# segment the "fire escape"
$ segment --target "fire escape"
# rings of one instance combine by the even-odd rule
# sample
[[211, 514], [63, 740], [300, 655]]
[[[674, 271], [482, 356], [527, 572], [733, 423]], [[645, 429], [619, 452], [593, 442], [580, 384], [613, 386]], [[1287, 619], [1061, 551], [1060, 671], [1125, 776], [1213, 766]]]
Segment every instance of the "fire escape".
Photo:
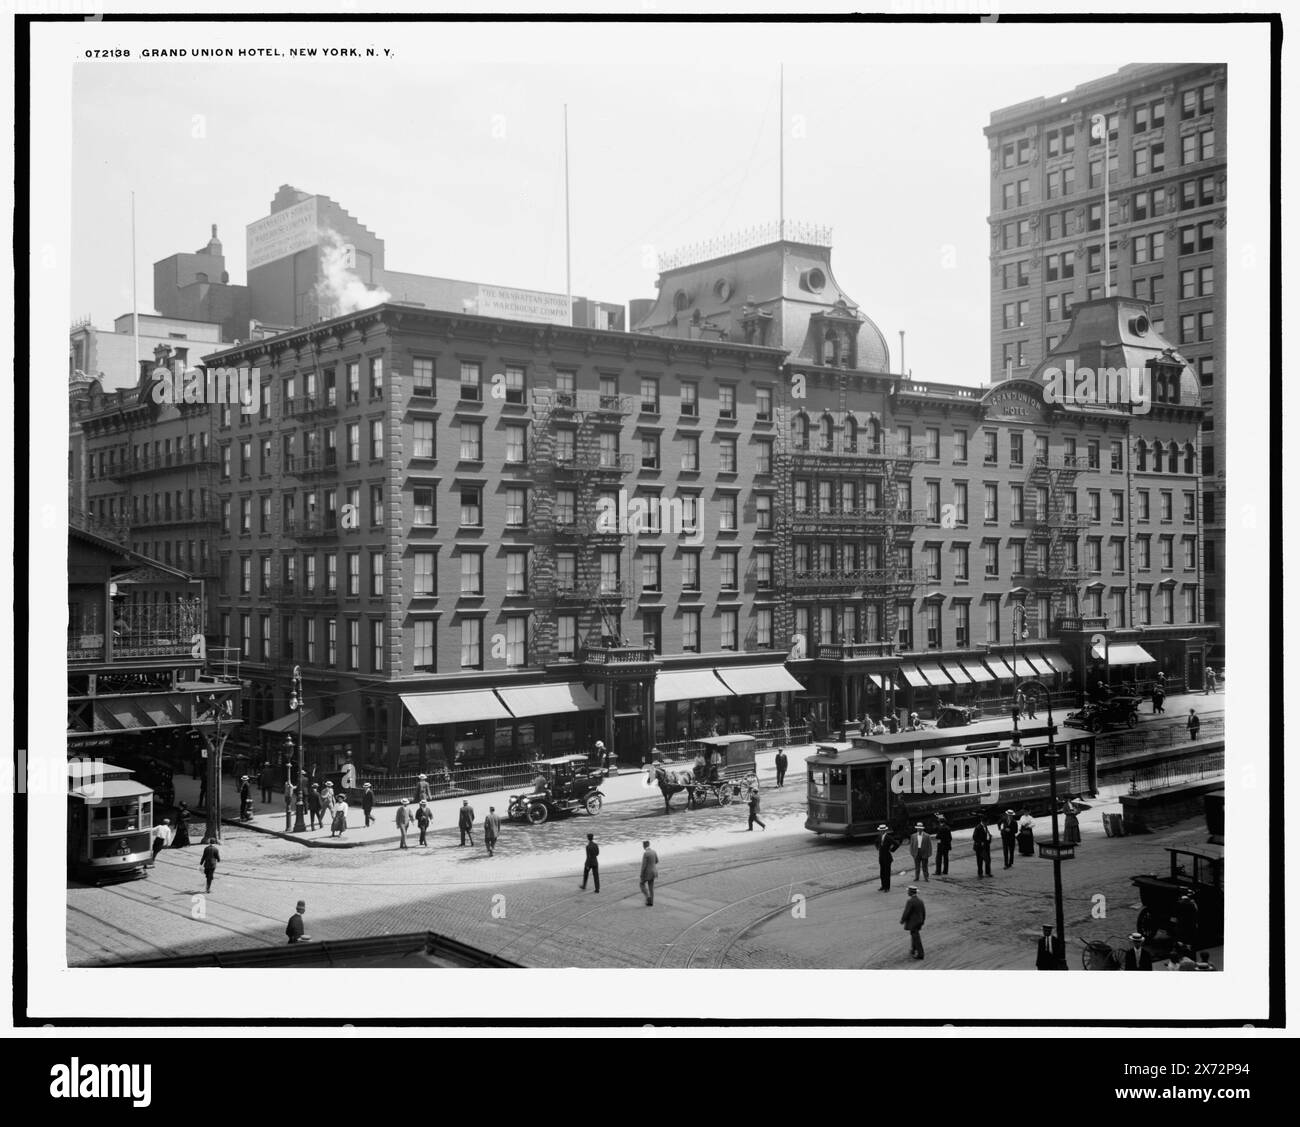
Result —
[[[839, 373], [839, 400], [834, 429], [828, 437], [810, 422], [807, 437], [781, 434], [782, 476], [787, 485], [782, 520], [785, 593], [795, 604], [831, 600], [878, 606], [879, 639], [810, 642], [809, 656], [836, 659], [861, 658], [891, 654], [896, 650], [898, 627], [897, 599], [924, 578], [924, 571], [905, 564], [904, 547], [924, 513], [903, 505], [903, 484], [909, 482], [914, 463], [925, 455], [924, 447], [887, 442], [877, 429], [848, 429], [848, 373]], [[795, 510], [794, 479], [834, 482], [828, 506], [810, 490], [806, 509]], [[808, 567], [800, 567], [792, 541], [797, 539], [808, 544]], [[846, 507], [844, 485], [852, 481], [858, 507]], [[830, 561], [819, 558], [827, 540], [835, 543]], [[864, 503], [874, 487], [878, 501], [873, 505]], [[794, 423], [790, 411], [782, 431]], [[856, 545], [856, 563], [850, 552]]]
[[[539, 388], [534, 391], [529, 447], [533, 485], [529, 499], [529, 524], [536, 544], [530, 584], [538, 602], [549, 611], [535, 617], [530, 649], [542, 665], [570, 655], [560, 653], [557, 615], [567, 612], [578, 616], [576, 640], [579, 649], [623, 646], [622, 619], [630, 588], [624, 557], [627, 538], [622, 504], [601, 509], [601, 493], [612, 490], [617, 497], [624, 477], [633, 467], [633, 456], [617, 451], [617, 440], [624, 418], [632, 412], [630, 397]], [[618, 567], [609, 566], [612, 554]]]
[[1034, 456], [1028, 483], [1037, 488], [1045, 488], [1047, 492], [1046, 510], [1042, 510], [1036, 505], [1033, 519], [1029, 521], [1030, 541], [1038, 558], [1026, 561], [1024, 578], [1031, 589], [1049, 598], [1049, 622], [1055, 622], [1068, 610], [1063, 601], [1065, 593], [1076, 589], [1080, 574], [1077, 559], [1078, 533], [1084, 522], [1077, 512], [1067, 511], [1067, 501], [1078, 473], [1077, 457], [1072, 455], [1056, 456]]

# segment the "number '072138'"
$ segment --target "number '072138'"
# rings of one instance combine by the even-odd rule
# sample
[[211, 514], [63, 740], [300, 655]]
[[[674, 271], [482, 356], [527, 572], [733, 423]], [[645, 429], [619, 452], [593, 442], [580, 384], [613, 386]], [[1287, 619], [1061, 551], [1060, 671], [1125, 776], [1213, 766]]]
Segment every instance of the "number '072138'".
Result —
[[84, 53], [86, 58], [129, 57], [131, 53], [130, 49], [116, 48], [118, 49], [87, 49]]

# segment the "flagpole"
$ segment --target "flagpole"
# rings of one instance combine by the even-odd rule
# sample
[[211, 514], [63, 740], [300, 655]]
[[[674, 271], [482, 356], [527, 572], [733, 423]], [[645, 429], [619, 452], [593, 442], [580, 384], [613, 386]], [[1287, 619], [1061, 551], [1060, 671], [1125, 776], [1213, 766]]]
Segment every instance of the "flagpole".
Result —
[[570, 211], [569, 151], [568, 147], [567, 104], [564, 104], [564, 171], [565, 193], [565, 244], [566, 266], [566, 295], [570, 326], [573, 325], [571, 273]]
[[136, 377], [138, 382], [140, 351], [137, 270], [136, 237], [135, 204], [135, 192], [131, 191], [131, 224], [132, 298], [134, 350], [134, 357], [136, 365]]
[[782, 63], [780, 69], [779, 118], [779, 136], [780, 140], [779, 161], [779, 239], [784, 241], [784, 137], [785, 129], [784, 106], [784, 68]]

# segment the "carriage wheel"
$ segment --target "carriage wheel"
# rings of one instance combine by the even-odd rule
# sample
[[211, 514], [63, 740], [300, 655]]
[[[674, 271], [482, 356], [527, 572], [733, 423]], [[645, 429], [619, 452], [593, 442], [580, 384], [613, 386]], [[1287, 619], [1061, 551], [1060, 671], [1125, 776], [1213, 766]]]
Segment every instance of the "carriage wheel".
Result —
[[705, 805], [708, 797], [709, 792], [707, 788], [703, 786], [697, 786], [692, 789], [691, 794], [692, 800], [697, 807]]
[[602, 805], [602, 798], [598, 795], [594, 794], [587, 797], [585, 804], [585, 809], [588, 814], [594, 816], [600, 812]]
[[1153, 940], [1161, 929], [1159, 918], [1150, 907], [1141, 910], [1138, 917], [1136, 927], [1148, 941]]
[[529, 805], [527, 812], [528, 820], [533, 824], [542, 824], [547, 820], [548, 814], [548, 810], [546, 804], [540, 802]]
[[1082, 959], [1084, 969], [1090, 971], [1111, 970], [1112, 956], [1111, 948], [1103, 942], [1085, 942]]
[[731, 803], [733, 797], [731, 787], [729, 784], [720, 785], [717, 791], [718, 800], [720, 805], [725, 806]]

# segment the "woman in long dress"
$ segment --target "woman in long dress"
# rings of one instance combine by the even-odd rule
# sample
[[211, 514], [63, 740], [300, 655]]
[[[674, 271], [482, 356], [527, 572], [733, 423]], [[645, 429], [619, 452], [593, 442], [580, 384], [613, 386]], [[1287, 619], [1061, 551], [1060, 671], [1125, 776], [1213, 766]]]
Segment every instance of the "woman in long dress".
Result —
[[1026, 808], [1022, 813], [1019, 820], [1018, 839], [1019, 851], [1022, 856], [1034, 856], [1034, 820]]
[[176, 820], [176, 827], [171, 844], [171, 848], [184, 848], [190, 845], [187, 820], [191, 813], [186, 803], [181, 803], [179, 809]]
[[1073, 800], [1073, 796], [1068, 796], [1064, 805], [1065, 819], [1064, 835], [1066, 843], [1073, 845], [1081, 842], [1081, 833], [1078, 818], [1077, 808]]
[[341, 836], [347, 830], [347, 819], [348, 807], [345, 796], [341, 794], [335, 802], [331, 836]]

